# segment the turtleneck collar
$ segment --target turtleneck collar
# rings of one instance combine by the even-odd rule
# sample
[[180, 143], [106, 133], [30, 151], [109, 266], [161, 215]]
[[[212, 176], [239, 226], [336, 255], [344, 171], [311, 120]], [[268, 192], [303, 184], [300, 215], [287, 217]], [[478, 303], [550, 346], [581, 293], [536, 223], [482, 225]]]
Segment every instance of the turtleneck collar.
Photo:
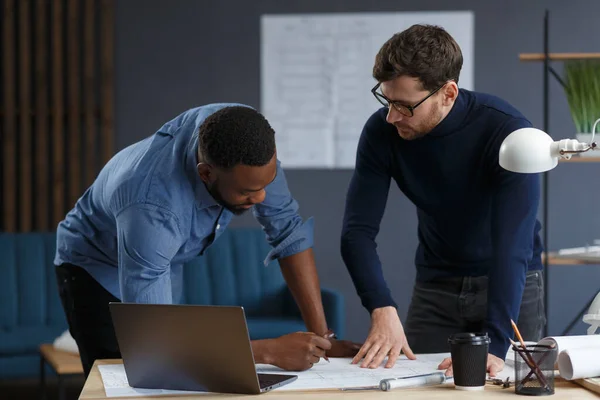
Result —
[[461, 88], [457, 97], [450, 111], [446, 116], [433, 130], [428, 133], [425, 137], [442, 137], [453, 133], [461, 126], [468, 113], [469, 108], [468, 105], [468, 94]]

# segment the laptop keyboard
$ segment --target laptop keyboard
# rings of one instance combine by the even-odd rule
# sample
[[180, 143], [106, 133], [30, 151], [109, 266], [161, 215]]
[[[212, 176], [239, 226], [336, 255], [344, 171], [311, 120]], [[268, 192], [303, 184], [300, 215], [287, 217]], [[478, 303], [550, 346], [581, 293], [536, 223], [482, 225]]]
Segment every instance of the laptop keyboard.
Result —
[[265, 388], [281, 382], [281, 379], [264, 378], [260, 378], [259, 380], [260, 386], [261, 388]]

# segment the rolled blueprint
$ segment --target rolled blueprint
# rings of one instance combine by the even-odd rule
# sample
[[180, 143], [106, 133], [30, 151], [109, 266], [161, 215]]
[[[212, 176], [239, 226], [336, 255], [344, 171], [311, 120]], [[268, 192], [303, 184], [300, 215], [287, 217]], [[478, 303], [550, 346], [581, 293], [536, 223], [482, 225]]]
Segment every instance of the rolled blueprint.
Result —
[[558, 357], [558, 366], [561, 377], [565, 379], [570, 380], [595, 377], [600, 376], [600, 347], [596, 348], [579, 348], [561, 351]]

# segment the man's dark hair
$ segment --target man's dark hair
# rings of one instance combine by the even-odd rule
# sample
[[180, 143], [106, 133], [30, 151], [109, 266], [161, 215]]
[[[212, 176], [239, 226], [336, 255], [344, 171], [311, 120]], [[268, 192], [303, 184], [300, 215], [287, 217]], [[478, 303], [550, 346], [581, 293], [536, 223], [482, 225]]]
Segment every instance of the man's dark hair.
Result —
[[376, 56], [373, 72], [373, 77], [379, 82], [389, 81], [401, 76], [418, 77], [424, 90], [433, 91], [449, 80], [454, 80], [457, 84], [463, 61], [462, 53], [458, 44], [447, 31], [440, 27], [432, 25], [416, 24], [405, 30], [392, 36], [381, 48]]
[[269, 163], [275, 153], [275, 133], [265, 117], [254, 109], [243, 106], [230, 106], [219, 110], [206, 118], [199, 128], [199, 139], [198, 148], [200, 158], [219, 168], [229, 169], [239, 164], [251, 166], [263, 166]]

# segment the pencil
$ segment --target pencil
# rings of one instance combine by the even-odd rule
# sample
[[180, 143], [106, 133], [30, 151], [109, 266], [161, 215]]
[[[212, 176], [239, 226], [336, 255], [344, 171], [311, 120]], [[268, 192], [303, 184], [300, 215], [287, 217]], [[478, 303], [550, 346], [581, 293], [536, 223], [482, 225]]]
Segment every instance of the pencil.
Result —
[[526, 346], [524, 341], [519, 331], [517, 326], [513, 320], [511, 318], [511, 324], [516, 335], [523, 348], [526, 349]]
[[[534, 370], [535, 375], [537, 375], [543, 385], [547, 387], [547, 382], [543, 373], [527, 349], [526, 345], [515, 322], [511, 318], [511, 324], [519, 342], [520, 342], [524, 352], [527, 357], [523, 357], [527, 365]], [[517, 348], [516, 344], [511, 338], [510, 341], [516, 349]]]

